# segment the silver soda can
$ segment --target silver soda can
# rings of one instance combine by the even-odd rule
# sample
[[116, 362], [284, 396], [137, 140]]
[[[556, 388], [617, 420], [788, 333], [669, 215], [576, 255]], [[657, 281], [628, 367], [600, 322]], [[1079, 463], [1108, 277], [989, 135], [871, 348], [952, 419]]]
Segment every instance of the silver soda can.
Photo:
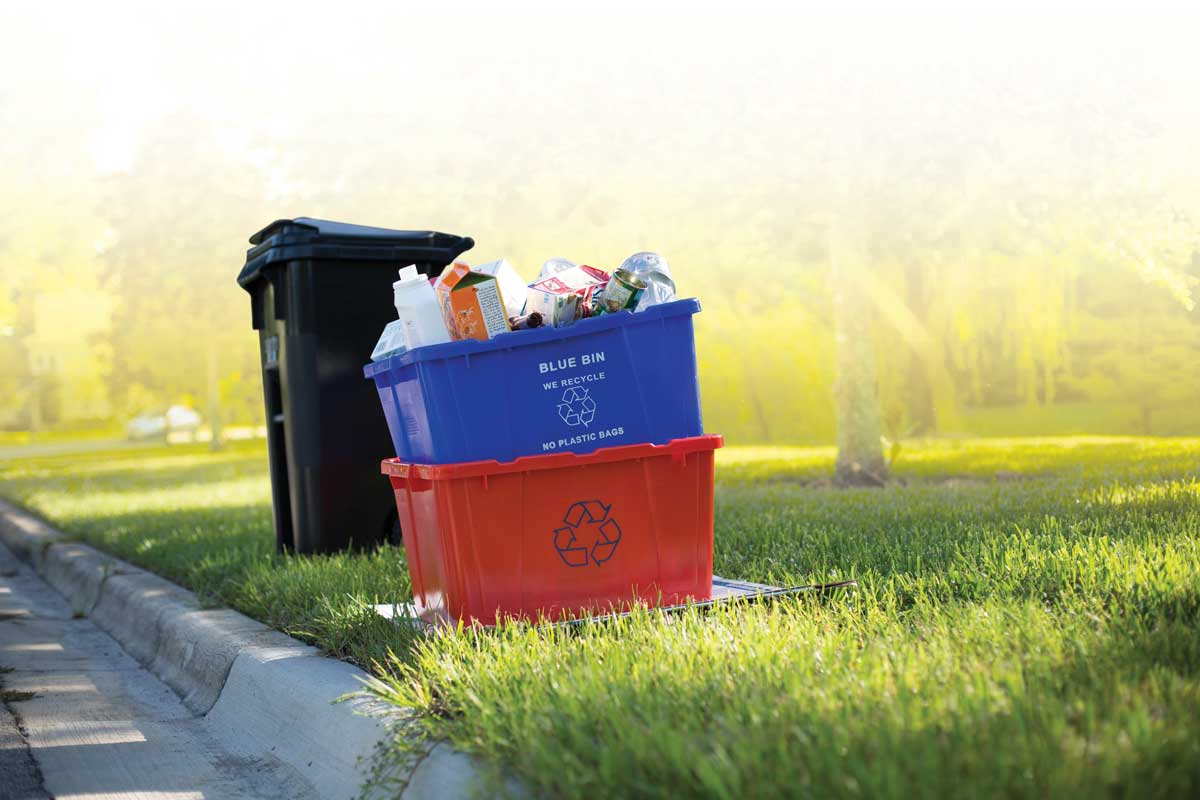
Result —
[[676, 289], [668, 262], [660, 254], [653, 252], [640, 252], [632, 255], [623, 261], [620, 268], [634, 273], [646, 283], [647, 287], [641, 296], [636, 307], [639, 311], [652, 306], [674, 301], [676, 297]]
[[613, 313], [623, 310], [634, 310], [647, 284], [641, 277], [628, 270], [618, 269], [614, 273], [605, 287], [600, 299], [605, 311]]

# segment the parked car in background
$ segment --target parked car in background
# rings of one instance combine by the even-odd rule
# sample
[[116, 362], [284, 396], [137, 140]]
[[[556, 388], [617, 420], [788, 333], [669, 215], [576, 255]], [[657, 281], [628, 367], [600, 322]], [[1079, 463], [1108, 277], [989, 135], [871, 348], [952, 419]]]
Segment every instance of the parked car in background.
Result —
[[182, 405], [173, 405], [162, 413], [149, 412], [138, 415], [128, 422], [125, 428], [126, 438], [130, 440], [143, 440], [159, 438], [165, 439], [175, 432], [190, 433], [194, 436], [201, 423], [201, 416], [194, 410]]

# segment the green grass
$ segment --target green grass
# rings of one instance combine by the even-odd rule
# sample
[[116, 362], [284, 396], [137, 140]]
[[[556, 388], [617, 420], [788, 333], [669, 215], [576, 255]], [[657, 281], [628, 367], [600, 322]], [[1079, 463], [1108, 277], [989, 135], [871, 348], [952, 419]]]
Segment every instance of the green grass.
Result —
[[402, 553], [389, 548], [367, 555], [306, 559], [273, 555], [261, 445], [241, 446], [217, 457], [189, 448], [29, 461], [4, 468], [0, 492], [42, 512], [71, 533], [362, 664], [379, 662], [380, 694], [417, 711], [407, 729], [450, 740], [550, 797], [998, 796], [1197, 796], [1200, 779], [1200, 439], [1060, 438], [906, 443], [892, 488], [838, 491], [827, 484], [833, 453], [827, 448], [728, 449], [719, 455], [715, 563], [719, 574], [784, 585], [856, 576], [861, 586], [851, 593], [664, 619], [651, 613], [571, 632], [515, 625], [498, 632], [462, 631], [415, 639], [374, 619], [367, 604], [407, 597], [409, 586]]
[[1193, 398], [1151, 409], [1148, 432], [1139, 405], [1132, 402], [1057, 402], [1048, 406], [1031, 406], [1019, 405], [963, 408], [960, 428], [978, 436], [1036, 436], [1047, 431], [1068, 434], [1118, 433], [1135, 435], [1148, 433], [1159, 436], [1194, 435], [1200, 428], [1200, 405]]

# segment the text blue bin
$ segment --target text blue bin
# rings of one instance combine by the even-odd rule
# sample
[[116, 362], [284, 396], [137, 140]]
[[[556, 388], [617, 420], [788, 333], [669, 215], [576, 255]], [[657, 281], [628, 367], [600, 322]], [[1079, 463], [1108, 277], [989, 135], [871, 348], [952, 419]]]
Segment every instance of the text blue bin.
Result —
[[469, 340], [419, 348], [365, 366], [364, 374], [375, 381], [398, 459], [433, 464], [486, 460], [508, 461], [523, 456], [557, 452], [587, 453], [602, 447], [639, 443], [662, 443], [703, 434], [692, 318], [700, 309], [699, 301], [687, 298], [635, 313], [623, 312], [582, 320], [566, 328], [542, 328], [502, 334], [488, 341]]

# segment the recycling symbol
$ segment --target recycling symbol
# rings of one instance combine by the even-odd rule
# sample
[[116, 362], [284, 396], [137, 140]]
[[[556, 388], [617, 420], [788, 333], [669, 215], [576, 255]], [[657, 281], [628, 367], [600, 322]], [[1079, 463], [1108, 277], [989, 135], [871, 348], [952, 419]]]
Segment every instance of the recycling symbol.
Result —
[[563, 520], [565, 526], [554, 530], [554, 545], [564, 563], [571, 567], [586, 567], [590, 561], [598, 567], [612, 557], [621, 538], [620, 525], [610, 517], [611, 507], [598, 500], [587, 500], [574, 502], [567, 510]]
[[595, 401], [589, 396], [587, 388], [577, 387], [570, 387], [565, 390], [557, 407], [560, 418], [570, 426], [588, 425], [593, 421], [596, 409]]

